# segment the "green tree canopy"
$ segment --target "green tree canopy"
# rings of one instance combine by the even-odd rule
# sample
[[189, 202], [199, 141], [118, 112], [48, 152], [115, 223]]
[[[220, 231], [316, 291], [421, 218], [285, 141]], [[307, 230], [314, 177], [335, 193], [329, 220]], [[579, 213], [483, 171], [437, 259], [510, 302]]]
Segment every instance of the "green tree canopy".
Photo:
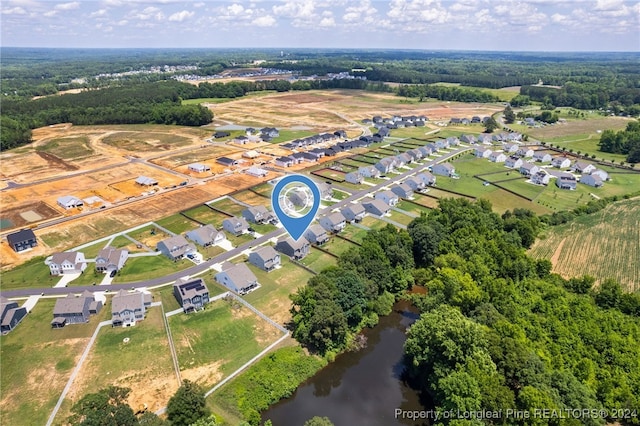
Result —
[[208, 408], [207, 409], [203, 389], [195, 383], [188, 380], [184, 380], [182, 385], [170, 399], [167, 406], [167, 417], [172, 426], [188, 426], [196, 422], [201, 419], [210, 415]]

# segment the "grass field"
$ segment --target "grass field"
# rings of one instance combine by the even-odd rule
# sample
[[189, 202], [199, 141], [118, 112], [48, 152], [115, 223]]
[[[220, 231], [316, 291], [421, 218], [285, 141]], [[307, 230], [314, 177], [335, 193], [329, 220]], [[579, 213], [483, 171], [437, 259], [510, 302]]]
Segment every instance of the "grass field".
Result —
[[291, 303], [288, 296], [302, 286], [304, 286], [312, 274], [301, 267], [293, 263], [285, 255], [281, 259], [281, 268], [275, 270], [267, 273], [252, 265], [247, 264], [256, 276], [261, 287], [243, 298], [263, 313], [280, 324], [284, 324], [290, 320], [289, 310]]
[[228, 198], [224, 198], [218, 201], [208, 204], [212, 207], [233, 215], [238, 217], [241, 216], [242, 211], [246, 209], [246, 207], [240, 204], [239, 204]]
[[368, 231], [350, 224], [348, 224], [342, 232], [341, 235], [346, 238], [357, 242], [362, 243], [362, 242]]
[[160, 132], [142, 131], [138, 132], [122, 131], [107, 136], [102, 139], [102, 143], [128, 151], [136, 152], [140, 151], [144, 152], [162, 150], [167, 150], [188, 145], [191, 143], [190, 139], [185, 137], [167, 132], [166, 133]]
[[90, 318], [90, 323], [70, 325], [61, 329], [51, 329], [50, 324], [55, 303], [54, 299], [42, 299], [24, 319], [18, 327], [6, 336], [0, 337], [0, 346], [2, 350], [0, 360], [0, 385], [2, 389], [0, 417], [0, 425], [45, 424], [73, 369], [97, 324], [110, 316], [110, 309], [104, 309], [97, 315]]
[[129, 258], [123, 268], [113, 280], [114, 283], [119, 283], [139, 281], [165, 276], [165, 275], [185, 269], [193, 265], [193, 263], [185, 259], [175, 262], [162, 255], [155, 256], [146, 256], [133, 258]]
[[218, 229], [222, 228], [222, 223], [228, 216], [221, 213], [215, 211], [205, 205], [201, 205], [192, 209], [182, 212], [187, 216], [196, 220], [203, 223], [212, 224]]
[[177, 352], [181, 375], [206, 387], [210, 387], [238, 368], [279, 337], [279, 331], [238, 302], [220, 300], [208, 304], [205, 310], [189, 315], [181, 314], [170, 317], [169, 322]]
[[547, 228], [529, 251], [533, 257], [551, 259], [554, 271], [566, 277], [579, 276], [586, 274], [594, 276], [600, 281], [610, 277], [616, 279], [629, 291], [640, 291], [640, 219], [640, 198], [627, 199], [610, 205], [598, 213], [580, 217], [568, 224]]
[[[422, 213], [428, 213], [431, 209], [428, 208], [421, 205], [418, 205], [411, 202], [404, 200], [402, 200], [395, 206], [399, 209], [418, 215]], [[414, 199], [420, 196], [415, 194], [414, 194]], [[417, 202], [417, 200], [413, 200], [411, 201]]]
[[350, 248], [357, 247], [356, 245], [350, 242], [340, 238], [334, 236], [323, 246], [323, 250], [324, 249], [335, 255], [339, 256]]
[[51, 287], [60, 279], [50, 275], [50, 270], [48, 266], [44, 264], [45, 257], [36, 257], [10, 270], [2, 272], [1, 276], [2, 290], [8, 290], [23, 288]]
[[83, 135], [83, 136], [59, 138], [51, 140], [43, 145], [37, 147], [36, 150], [48, 152], [64, 160], [77, 160], [94, 155], [94, 150], [89, 145], [89, 137]]
[[301, 263], [317, 273], [321, 272], [325, 268], [329, 266], [335, 265], [337, 263], [337, 259], [321, 251], [314, 247], [312, 247], [310, 253], [304, 258], [299, 262]]
[[[122, 386], [130, 388], [129, 404], [135, 410], [143, 404], [147, 405], [149, 410], [155, 411], [163, 407], [179, 386], [173, 367], [172, 360], [160, 307], [152, 307], [147, 310], [146, 317], [134, 327], [102, 327], [88, 358], [84, 363], [78, 379], [74, 382], [70, 394], [75, 401], [85, 394], [95, 392], [110, 385]], [[105, 310], [110, 310], [108, 303]]]
[[156, 223], [164, 228], [168, 229], [168, 230], [178, 234], [183, 234], [187, 231], [192, 230], [200, 226], [197, 222], [191, 220], [180, 214], [174, 214], [174, 215], [166, 217], [162, 219], [155, 222]]

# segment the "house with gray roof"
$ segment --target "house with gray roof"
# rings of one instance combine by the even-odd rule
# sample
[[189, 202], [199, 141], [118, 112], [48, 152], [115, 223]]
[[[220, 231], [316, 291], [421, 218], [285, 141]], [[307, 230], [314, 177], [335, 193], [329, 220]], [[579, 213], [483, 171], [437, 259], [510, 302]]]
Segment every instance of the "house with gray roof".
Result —
[[218, 244], [226, 240], [226, 237], [223, 231], [217, 230], [213, 225], [208, 224], [192, 230], [191, 230], [186, 233], [186, 237], [201, 246], [206, 247]]
[[556, 186], [561, 189], [575, 190], [577, 186], [577, 180], [575, 176], [570, 173], [565, 172], [561, 172], [556, 179]]
[[301, 236], [299, 240], [295, 240], [289, 236], [287, 237], [281, 237], [277, 242], [275, 248], [277, 251], [292, 258], [292, 259], [299, 260], [305, 257], [309, 254], [310, 250], [310, 242], [305, 238]]
[[477, 138], [473, 135], [469, 135], [465, 134], [460, 137], [460, 140], [463, 142], [471, 144], [474, 144], [478, 142]]
[[357, 172], [350, 172], [345, 175], [345, 181], [349, 183], [356, 184], [360, 184], [364, 181], [364, 177]]
[[552, 161], [552, 156], [547, 152], [543, 150], [539, 150], [535, 151], [533, 156], [533, 160], [537, 162], [548, 162]]
[[342, 213], [338, 212], [334, 212], [330, 214], [320, 217], [318, 221], [320, 224], [327, 232], [338, 233], [342, 231], [346, 225], [346, 220]]
[[361, 175], [366, 178], [376, 178], [380, 176], [381, 174], [380, 170], [374, 166], [373, 165], [371, 166], [365, 166], [359, 167], [358, 172]]
[[427, 185], [424, 181], [417, 177], [409, 177], [403, 182], [413, 191], [418, 191], [422, 189]]
[[492, 162], [497, 162], [495, 163], [501, 162], [505, 162], [507, 158], [505, 154], [502, 152], [494, 151], [489, 155], [488, 159]]
[[0, 331], [2, 334], [6, 334], [15, 328], [27, 313], [25, 306], [20, 307], [17, 302], [8, 299], [0, 295]]
[[596, 166], [592, 164], [582, 161], [576, 161], [571, 167], [572, 170], [578, 173], [585, 174], [589, 174], [595, 170], [596, 170]]
[[422, 154], [424, 159], [425, 158], [428, 157], [432, 152], [430, 148], [426, 146], [422, 146], [417, 148]]
[[84, 202], [80, 199], [74, 196], [66, 195], [68, 196], [62, 196], [57, 199], [57, 203], [58, 205], [66, 210], [83, 206]]
[[120, 249], [112, 247], [104, 247], [98, 254], [95, 260], [95, 270], [98, 272], [108, 273], [112, 271], [120, 271], [124, 266], [128, 257], [129, 252], [125, 249]]
[[231, 218], [224, 219], [222, 223], [224, 230], [235, 236], [240, 235], [248, 231], [249, 225], [244, 217], [236, 218], [238, 217], [229, 217]]
[[571, 161], [568, 157], [564, 156], [557, 156], [552, 159], [552, 165], [553, 167], [562, 168], [567, 168], [571, 166]]
[[176, 261], [182, 258], [186, 255], [197, 251], [195, 246], [187, 241], [182, 235], [176, 235], [165, 239], [157, 243], [156, 249], [173, 261]]
[[539, 170], [539, 171], [532, 175], [531, 176], [530, 181], [535, 184], [542, 185], [548, 185], [551, 176], [542, 169]]
[[270, 223], [274, 224], [278, 222], [274, 214], [268, 210], [265, 206], [261, 205], [257, 206], [252, 206], [242, 211], [242, 217], [246, 219], [249, 222], [259, 224]]
[[143, 186], [154, 186], [158, 185], [158, 181], [152, 178], [150, 178], [146, 176], [141, 175], [135, 180], [136, 184]]
[[136, 291], [130, 292], [121, 288], [112, 299], [112, 327], [120, 326], [125, 327], [135, 326], [137, 322], [144, 320], [147, 307], [151, 305], [151, 295]]
[[282, 156], [275, 159], [274, 163], [278, 166], [283, 167], [290, 167], [297, 163], [297, 160], [296, 160], [291, 157], [286, 156]]
[[538, 166], [532, 163], [527, 162], [523, 162], [519, 167], [519, 171], [522, 175], [527, 176], [531, 176], [536, 174], [540, 169]]
[[362, 203], [365, 210], [368, 213], [375, 216], [382, 216], [386, 214], [390, 211], [391, 207], [387, 203], [381, 199], [373, 199], [375, 200], [365, 201]]
[[436, 183], [436, 177], [432, 174], [429, 172], [425, 171], [416, 175], [416, 178], [423, 182], [426, 186], [434, 186]]
[[320, 245], [324, 244], [329, 241], [329, 237], [326, 230], [320, 225], [314, 224], [305, 231], [304, 236], [309, 242], [313, 244]]
[[351, 223], [355, 222], [357, 223], [361, 221], [367, 213], [362, 205], [362, 204], [349, 204], [342, 209], [341, 212], [345, 219], [347, 221]]
[[235, 292], [242, 295], [247, 293], [252, 290], [258, 288], [259, 284], [256, 276], [245, 263], [233, 264], [229, 262], [225, 262], [222, 266], [222, 271], [217, 273], [214, 280]]
[[579, 182], [596, 188], [599, 188], [603, 186], [603, 182], [601, 178], [597, 175], [582, 175]]
[[266, 245], [268, 246], [263, 246], [256, 249], [250, 253], [248, 261], [255, 266], [267, 272], [269, 272], [277, 268], [281, 263], [280, 255], [278, 253], [272, 246]]
[[379, 161], [375, 164], [375, 168], [379, 170], [381, 174], [386, 174], [392, 172], [395, 167], [395, 163], [394, 159], [389, 157], [385, 157]]
[[521, 147], [517, 150], [516, 154], [521, 157], [529, 158], [533, 157], [534, 153], [534, 151], [532, 148], [528, 147]]
[[520, 145], [516, 143], [510, 142], [503, 142], [502, 146], [505, 153], [514, 154], [517, 152], [520, 147]]
[[493, 151], [490, 149], [486, 147], [482, 146], [477, 146], [474, 151], [474, 155], [478, 158], [489, 158]]
[[402, 183], [391, 186], [391, 191], [399, 197], [402, 198], [407, 199], [412, 197], [413, 195], [413, 191], [411, 187], [406, 183]]
[[333, 190], [332, 186], [324, 182], [316, 182], [316, 186], [317, 184], [322, 199], [331, 199], [333, 196]]
[[449, 148], [449, 142], [445, 139], [439, 139], [435, 141], [435, 144], [438, 149], [442, 149]]
[[212, 170], [211, 169], [208, 165], [200, 163], [192, 163], [188, 165], [188, 170], [197, 173], [202, 173], [208, 171]]
[[7, 235], [7, 241], [9, 245], [14, 251], [18, 253], [28, 250], [37, 246], [37, 239], [32, 229], [24, 229]]
[[609, 178], [609, 174], [605, 171], [601, 169], [597, 169], [593, 171], [589, 174], [596, 176], [599, 176], [602, 181], [607, 181], [611, 178]]
[[519, 167], [523, 164], [523, 160], [519, 157], [513, 155], [508, 157], [505, 161], [505, 166], [511, 168], [515, 168], [519, 169]]
[[66, 252], [62, 252], [54, 253], [48, 263], [51, 275], [61, 275], [66, 274], [81, 273], [86, 269], [87, 265], [83, 252], [69, 251]]
[[397, 167], [400, 167], [413, 162], [413, 157], [406, 152], [404, 153], [399, 154], [394, 158], [396, 159]]
[[174, 295], [185, 313], [188, 313], [204, 309], [205, 305], [210, 301], [208, 288], [202, 278], [181, 277], [173, 285], [173, 289]]
[[54, 307], [53, 314], [54, 319], [51, 323], [52, 328], [61, 328], [69, 324], [87, 323], [91, 314], [98, 314], [102, 307], [102, 301], [96, 301], [94, 296], [91, 292], [85, 291], [79, 296], [69, 293], [66, 297], [57, 299]]
[[433, 174], [451, 177], [455, 175], [455, 167], [449, 163], [440, 163], [433, 166], [432, 169]]
[[456, 137], [455, 136], [451, 136], [451, 137], [446, 138], [446, 142], [447, 142], [449, 147], [456, 146], [457, 146], [460, 144], [460, 140]]
[[384, 201], [385, 203], [391, 207], [393, 207], [397, 204], [399, 200], [399, 196], [397, 194], [390, 190], [385, 190], [375, 194], [374, 198], [377, 199]]

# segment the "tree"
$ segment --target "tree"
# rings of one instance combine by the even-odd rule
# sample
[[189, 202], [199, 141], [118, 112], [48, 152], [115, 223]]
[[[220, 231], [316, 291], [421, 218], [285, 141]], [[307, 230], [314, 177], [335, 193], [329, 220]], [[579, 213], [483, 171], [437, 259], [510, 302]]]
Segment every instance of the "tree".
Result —
[[95, 393], [86, 395], [73, 405], [71, 412], [73, 413], [68, 420], [72, 425], [91, 426], [131, 426], [139, 424], [133, 411], [127, 403], [127, 398], [131, 389], [113, 386], [111, 386]]
[[308, 420], [304, 423], [304, 426], [332, 426], [334, 425], [328, 417], [324, 417], [314, 416], [314, 417]]
[[505, 123], [510, 124], [514, 122], [516, 117], [515, 118], [515, 114], [512, 109], [510, 105], [509, 105], [505, 108], [504, 113], [504, 117]]
[[223, 423], [220, 423], [214, 414], [212, 414], [207, 417], [204, 417], [191, 424], [190, 426], [219, 426]]
[[500, 127], [493, 117], [489, 117], [485, 122], [485, 133], [491, 133]]
[[204, 392], [199, 385], [188, 380], [184, 380], [182, 385], [170, 399], [167, 406], [167, 417], [173, 426], [188, 426], [209, 415], [209, 411], [206, 406]]

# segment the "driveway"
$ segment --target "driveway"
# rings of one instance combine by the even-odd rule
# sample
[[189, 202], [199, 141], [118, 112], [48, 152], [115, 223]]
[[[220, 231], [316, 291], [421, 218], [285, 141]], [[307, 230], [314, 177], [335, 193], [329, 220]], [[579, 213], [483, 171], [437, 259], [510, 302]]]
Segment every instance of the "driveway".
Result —
[[72, 281], [77, 278], [82, 274], [80, 273], [67, 273], [62, 275], [62, 276], [56, 285], [54, 285], [54, 288], [60, 288], [65, 287]]

